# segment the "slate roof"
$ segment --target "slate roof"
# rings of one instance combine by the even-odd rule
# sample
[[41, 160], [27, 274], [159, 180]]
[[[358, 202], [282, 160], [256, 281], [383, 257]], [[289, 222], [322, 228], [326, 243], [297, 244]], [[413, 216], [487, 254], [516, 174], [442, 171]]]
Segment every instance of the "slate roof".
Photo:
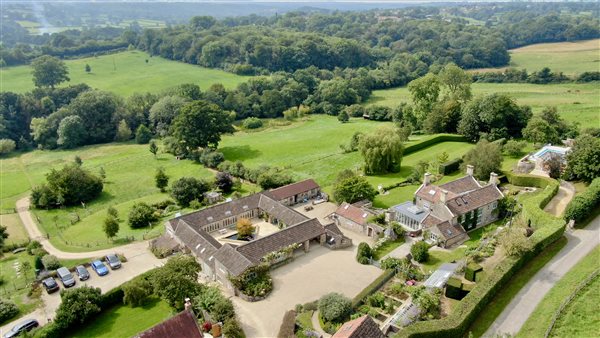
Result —
[[449, 240], [458, 236], [465, 235], [466, 231], [459, 225], [454, 225], [447, 221], [441, 223], [433, 226], [431, 230], [438, 230], [433, 232], [442, 236], [445, 240]]
[[185, 310], [174, 316], [158, 324], [147, 330], [142, 332], [135, 336], [139, 338], [161, 338], [165, 337], [176, 338], [202, 338], [203, 336], [197, 323], [195, 316], [189, 311]]
[[424, 228], [426, 228], [434, 226], [443, 222], [442, 220], [434, 216], [430, 213], [423, 219], [422, 223], [421, 223]]
[[[439, 201], [443, 189], [438, 186], [431, 184], [425, 185], [421, 185], [417, 191], [416, 191], [415, 195], [423, 199], [432, 203], [435, 203]], [[448, 199], [455, 197], [456, 195], [455, 193], [448, 191], [447, 198]]]
[[320, 188], [318, 184], [312, 179], [308, 179], [303, 181], [302, 181], [271, 190], [270, 189], [270, 194], [274, 196], [277, 201], [280, 201], [304, 192], [314, 189]]
[[291, 208], [284, 205], [265, 194], [262, 194], [259, 200], [258, 207], [272, 216], [276, 218], [281, 221], [287, 225], [293, 225], [307, 220], [309, 218], [295, 210]]
[[336, 215], [343, 217], [352, 221], [358, 224], [363, 225], [367, 224], [367, 219], [375, 214], [363, 209], [355, 206], [351, 204], [344, 202], [339, 206], [335, 212]]
[[255, 265], [255, 264], [239, 252], [232, 246], [228, 244], [224, 244], [214, 255], [214, 258], [218, 260], [222, 264], [226, 267], [233, 276], [237, 276], [243, 273], [247, 269]]
[[192, 227], [181, 219], [174, 234], [193, 252], [195, 256], [199, 257], [213, 268], [214, 266], [214, 259], [210, 259], [222, 245], [218, 241], [205, 231], [199, 228]]
[[325, 230], [330, 232], [336, 235], [343, 236], [344, 236], [343, 232], [334, 224], [336, 223], [331, 223], [324, 226], [324, 228]]
[[377, 324], [367, 315], [358, 318], [347, 322], [343, 324], [340, 328], [331, 338], [384, 338], [384, 335]]
[[480, 188], [482, 187], [477, 180], [473, 176], [467, 175], [466, 176], [444, 184], [439, 186], [442, 189], [446, 190], [455, 194], [460, 194]]
[[453, 214], [458, 215], [462, 215], [469, 211], [474, 210], [480, 207], [493, 202], [502, 198], [502, 194], [494, 184], [484, 186], [484, 187], [456, 197], [448, 200], [446, 204]]
[[236, 248], [237, 251], [256, 264], [260, 263], [260, 259], [271, 252], [277, 251], [292, 244], [301, 243], [319, 236], [324, 233], [324, 229], [320, 222], [315, 217], [295, 225], [290, 226], [267, 236], [251, 241]]

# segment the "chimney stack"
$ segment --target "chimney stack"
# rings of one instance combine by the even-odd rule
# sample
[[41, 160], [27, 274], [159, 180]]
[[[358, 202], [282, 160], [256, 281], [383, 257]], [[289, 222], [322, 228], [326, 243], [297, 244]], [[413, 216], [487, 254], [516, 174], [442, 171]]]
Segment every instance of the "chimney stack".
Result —
[[441, 190], [440, 201], [445, 204], [447, 200], [448, 191], [446, 190]]
[[430, 184], [431, 174], [427, 172], [424, 174], [423, 185], [426, 186]]
[[474, 166], [469, 164], [466, 168], [467, 168], [466, 174], [469, 176], [473, 176], [474, 170]]
[[190, 300], [191, 299], [186, 297], [185, 299], [184, 308], [187, 311], [192, 311], [192, 305]]
[[490, 175], [489, 184], [497, 185], [499, 184], [498, 179], [498, 174], [491, 172]]

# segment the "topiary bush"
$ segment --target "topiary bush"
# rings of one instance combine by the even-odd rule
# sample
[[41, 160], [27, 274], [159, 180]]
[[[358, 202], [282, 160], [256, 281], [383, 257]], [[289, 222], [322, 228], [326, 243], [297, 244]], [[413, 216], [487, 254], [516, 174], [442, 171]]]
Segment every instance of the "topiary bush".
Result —
[[475, 263], [470, 263], [466, 266], [465, 271], [465, 278], [469, 281], [475, 282], [477, 273], [482, 271], [483, 269], [479, 264]]
[[461, 300], [463, 297], [461, 289], [462, 285], [462, 282], [458, 279], [454, 277], [450, 277], [452, 278], [449, 278], [446, 284], [445, 292], [445, 296], [452, 299]]
[[356, 257], [357, 261], [361, 264], [365, 265], [370, 263], [370, 259], [372, 258], [373, 254], [371, 247], [365, 242], [361, 242], [358, 246]]

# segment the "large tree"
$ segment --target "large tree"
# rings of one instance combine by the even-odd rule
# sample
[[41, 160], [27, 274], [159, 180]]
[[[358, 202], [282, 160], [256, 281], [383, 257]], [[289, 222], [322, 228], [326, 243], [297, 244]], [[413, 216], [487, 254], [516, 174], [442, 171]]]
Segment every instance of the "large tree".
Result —
[[92, 174], [75, 163], [65, 165], [61, 170], [52, 169], [47, 175], [47, 184], [33, 188], [31, 196], [32, 204], [37, 207], [52, 207], [60, 205], [74, 205], [94, 199], [102, 192], [103, 186], [102, 179]]
[[182, 255], [170, 258], [164, 266], [158, 269], [152, 274], [151, 281], [154, 288], [154, 292], [170, 304], [169, 305], [178, 310], [182, 310], [185, 298], [194, 298], [200, 294], [202, 290], [202, 285], [197, 282], [200, 266], [192, 256]]
[[453, 63], [451, 63], [446, 65], [440, 73], [439, 78], [442, 84], [446, 87], [448, 92], [447, 95], [452, 99], [461, 102], [465, 102], [471, 99], [472, 96], [471, 89], [472, 76]]
[[[362, 200], [373, 200], [377, 193], [377, 192], [364, 177], [353, 174], [350, 171], [349, 174], [339, 176], [334, 185], [333, 195], [335, 200], [340, 203], [343, 202], [353, 203]], [[341, 174], [346, 172], [342, 172]]]
[[417, 114], [420, 120], [424, 120], [429, 113], [430, 113], [437, 102], [440, 94], [440, 80], [435, 74], [429, 73], [426, 75], [412, 81], [408, 84], [408, 89], [411, 95], [412, 100], [416, 108]]
[[231, 133], [235, 130], [232, 125], [233, 118], [231, 114], [225, 112], [216, 105], [200, 100], [189, 103], [181, 108], [180, 114], [174, 119], [171, 131], [173, 136], [177, 139], [178, 142], [184, 144], [187, 152], [200, 148], [209, 147], [216, 147], [221, 139], [222, 133]]
[[49, 87], [54, 88], [56, 85], [69, 80], [67, 67], [65, 63], [59, 59], [55, 57], [47, 55], [43, 55], [33, 60], [31, 64], [34, 84], [38, 87]]
[[364, 160], [364, 170], [366, 174], [384, 173], [397, 171], [400, 167], [403, 151], [403, 143], [397, 131], [392, 128], [384, 127], [371, 134], [367, 134], [361, 137], [359, 144], [359, 149]]
[[171, 195], [177, 202], [180, 206], [187, 207], [194, 200], [203, 201], [203, 194], [210, 190], [210, 184], [206, 181], [201, 179], [197, 179], [193, 177], [183, 177], [173, 182], [171, 189]]
[[595, 178], [600, 177], [600, 139], [594, 137], [588, 134], [584, 134], [575, 139], [575, 144], [567, 155], [567, 176], [572, 176], [572, 178], [577, 178], [589, 182]]
[[86, 131], [84, 142], [83, 144], [93, 144], [111, 142], [115, 139], [117, 128], [114, 118], [117, 113], [123, 109], [123, 103], [121, 99], [112, 93], [96, 90], [92, 90], [83, 93], [78, 96], [65, 108], [70, 115], [76, 115], [80, 117]]
[[503, 159], [500, 145], [486, 140], [480, 140], [474, 148], [470, 150], [464, 155], [462, 166], [470, 165], [474, 165], [474, 176], [480, 180], [487, 180], [491, 172], [500, 172]]
[[57, 144], [65, 148], [73, 148], [78, 146], [84, 143], [86, 132], [83, 122], [79, 116], [68, 116], [60, 121], [57, 133], [58, 133], [58, 137]]
[[560, 141], [559, 135], [555, 127], [542, 118], [537, 116], [531, 118], [522, 132], [524, 138], [529, 141], [537, 144], [556, 143]]
[[81, 325], [101, 311], [102, 297], [101, 292], [99, 288], [94, 288], [84, 285], [84, 286], [68, 290], [61, 292], [61, 301], [54, 318], [54, 325], [57, 325], [61, 330], [65, 330], [75, 325]]
[[181, 108], [187, 103], [182, 97], [176, 96], [165, 96], [155, 103], [151, 108], [149, 117], [152, 126], [157, 134], [161, 136], [165, 136], [167, 135], [172, 122], [179, 113]]

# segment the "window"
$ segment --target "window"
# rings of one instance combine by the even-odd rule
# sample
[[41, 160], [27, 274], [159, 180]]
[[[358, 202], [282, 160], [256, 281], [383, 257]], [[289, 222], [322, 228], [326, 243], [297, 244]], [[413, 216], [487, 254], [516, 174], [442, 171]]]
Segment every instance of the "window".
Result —
[[496, 201], [492, 203], [491, 208], [493, 210], [497, 208], [498, 204], [498, 202]]
[[477, 216], [476, 224], [479, 225], [482, 223], [482, 213], [483, 209], [482, 208], [478, 208], [476, 211], [476, 218]]
[[430, 204], [427, 202], [423, 202], [423, 206], [425, 209], [429, 209], [430, 208]]

